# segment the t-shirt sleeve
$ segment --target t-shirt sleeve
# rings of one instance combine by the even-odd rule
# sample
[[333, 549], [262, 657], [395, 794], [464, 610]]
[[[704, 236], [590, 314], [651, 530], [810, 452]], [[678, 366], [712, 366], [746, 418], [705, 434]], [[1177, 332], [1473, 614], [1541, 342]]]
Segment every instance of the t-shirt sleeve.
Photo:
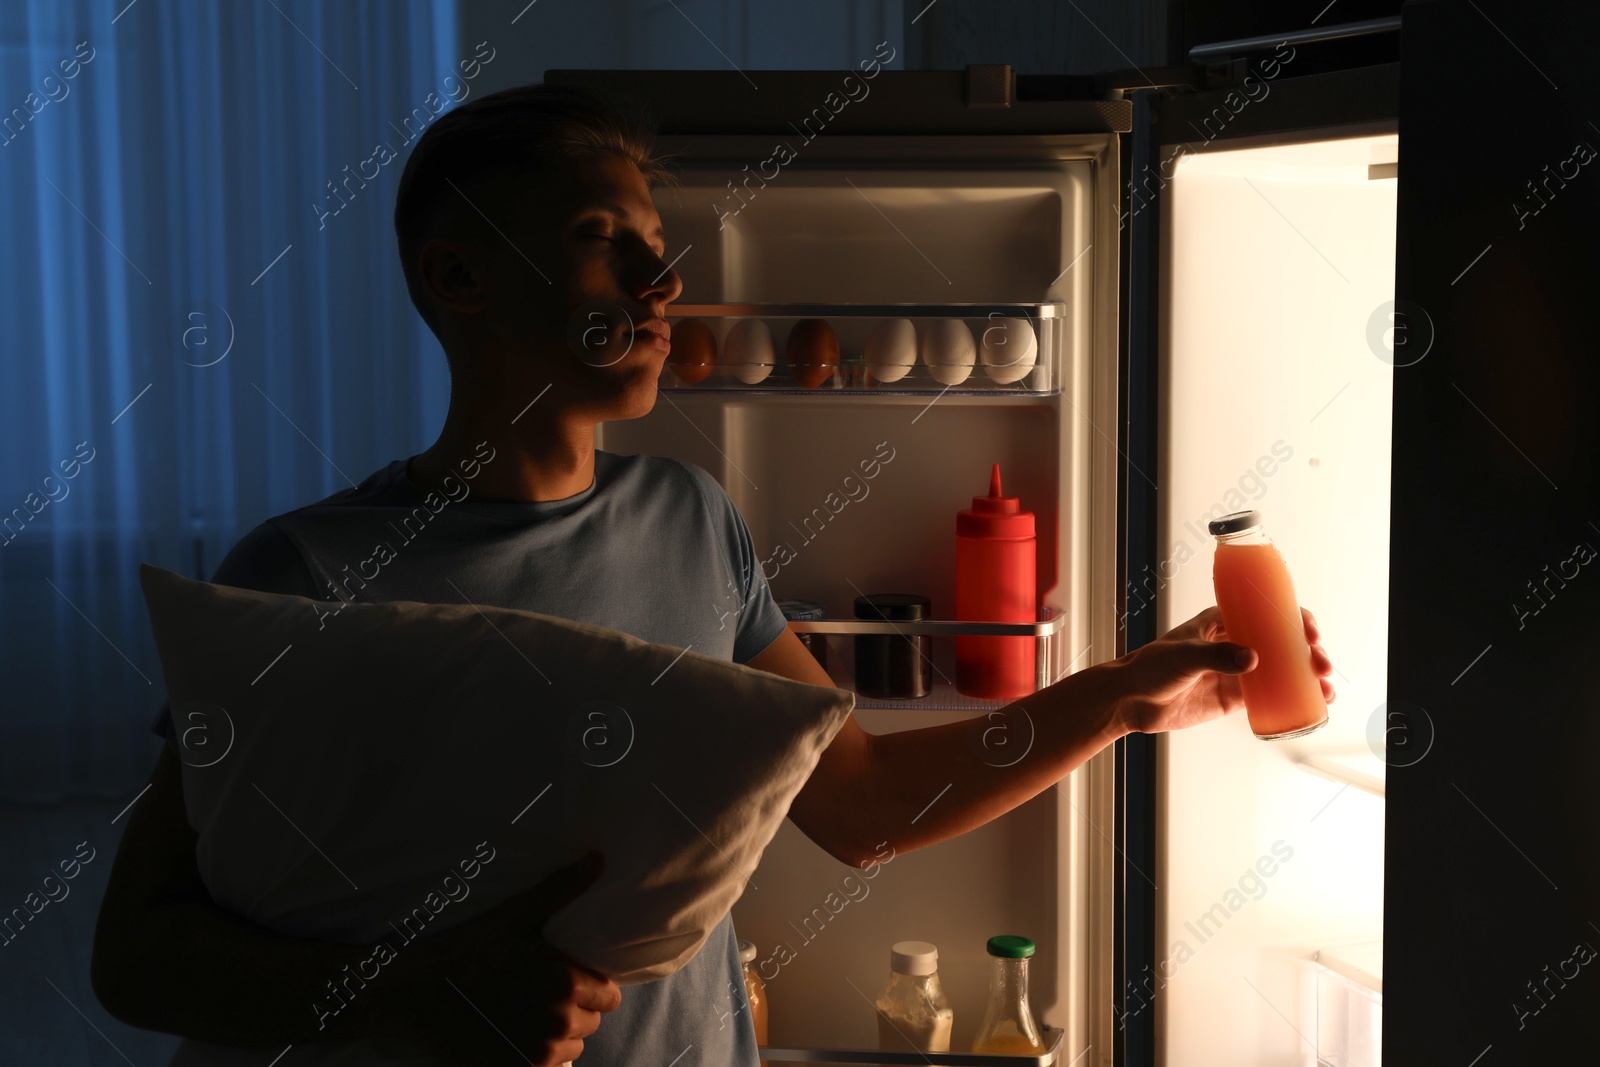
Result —
[[773, 596], [767, 581], [759, 565], [752, 537], [745, 521], [725, 491], [712, 475], [695, 465], [685, 464], [695, 479], [719, 529], [724, 562], [732, 573], [731, 580], [739, 591], [737, 610], [728, 614], [729, 621], [736, 626], [733, 654], [733, 662], [747, 663], [767, 648], [785, 629], [786, 621]]
[[[245, 534], [219, 563], [210, 581], [214, 584], [314, 598], [319, 596], [314, 577], [295, 543], [273, 521], [268, 520]], [[170, 705], [165, 701], [150, 727], [154, 733], [171, 738]]]

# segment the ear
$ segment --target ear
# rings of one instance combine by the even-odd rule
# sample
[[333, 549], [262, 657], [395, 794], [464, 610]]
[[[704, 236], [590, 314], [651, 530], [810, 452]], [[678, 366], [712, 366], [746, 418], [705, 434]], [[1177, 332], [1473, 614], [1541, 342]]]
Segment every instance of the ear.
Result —
[[424, 244], [418, 254], [418, 278], [436, 310], [447, 310], [462, 314], [474, 314], [485, 310], [488, 305], [487, 291], [469, 264], [467, 249], [458, 241], [447, 238], [433, 238]]

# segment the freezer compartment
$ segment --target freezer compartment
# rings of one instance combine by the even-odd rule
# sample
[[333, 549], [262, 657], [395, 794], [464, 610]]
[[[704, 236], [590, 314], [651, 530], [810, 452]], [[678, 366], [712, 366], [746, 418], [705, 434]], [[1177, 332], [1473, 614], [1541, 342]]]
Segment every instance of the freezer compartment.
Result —
[[668, 315], [674, 331], [674, 352], [662, 372], [659, 387], [676, 391], [789, 392], [845, 392], [864, 395], [969, 394], [997, 393], [1046, 395], [1059, 391], [1059, 359], [1066, 336], [1066, 305], [1060, 302], [1021, 304], [675, 304]]
[[1048, 1067], [1059, 1062], [1064, 1033], [1060, 1028], [1041, 1027], [1041, 1036], [1047, 1048], [1044, 1053], [1032, 1055], [1005, 1055], [958, 1052], [945, 1053], [832, 1048], [793, 1048], [765, 1047], [760, 1050], [765, 1061], [789, 1063], [898, 1064], [938, 1067], [1021, 1067], [1028, 1065]]
[[[734, 161], [685, 160], [678, 183], [652, 191], [666, 231], [685, 246], [676, 268], [684, 280], [683, 302], [922, 303], [930, 300], [1015, 302], [1088, 297], [1088, 283], [1061, 268], [1086, 250], [1092, 178], [1087, 160], [1012, 161], [1003, 169], [977, 170], [948, 158], [966, 150], [966, 143], [950, 143], [946, 157], [936, 162], [907, 158], [897, 163], [838, 168], [813, 151], [766, 182], [751, 181]], [[770, 143], [740, 147], [707, 139], [692, 142], [692, 151], [738, 153], [770, 150]], [[882, 151], [896, 153], [896, 142], [884, 140]]]
[[857, 620], [792, 621], [789, 625], [812, 650], [838, 687], [856, 690], [858, 637], [879, 637], [906, 648], [894, 647], [902, 656], [914, 657], [922, 653], [911, 643], [914, 638], [928, 638], [926, 652], [931, 683], [926, 696], [898, 698], [857, 694], [856, 707], [908, 710], [989, 710], [1001, 708], [1013, 701], [969, 696], [958, 691], [954, 647], [957, 636], [1011, 637], [1035, 641], [1036, 689], [1043, 689], [1064, 675], [1069, 668], [1063, 637], [1070, 614], [1046, 606], [1037, 623], [1004, 623], [949, 620], [899, 621], [892, 622]]

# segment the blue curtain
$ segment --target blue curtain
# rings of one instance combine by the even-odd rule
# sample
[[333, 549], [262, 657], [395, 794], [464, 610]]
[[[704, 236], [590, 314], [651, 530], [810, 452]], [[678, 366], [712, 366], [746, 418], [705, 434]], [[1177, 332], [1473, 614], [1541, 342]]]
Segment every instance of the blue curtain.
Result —
[[136, 575], [141, 560], [204, 578], [239, 535], [267, 517], [347, 487], [388, 461], [427, 446], [443, 419], [449, 387], [442, 354], [404, 295], [390, 217], [408, 144], [440, 109], [474, 90], [461, 64], [475, 57], [459, 40], [454, 0], [329, 4], [305, 0], [30, 0], [0, 5], [0, 209], [5, 267], [0, 293], [0, 607], [0, 801], [43, 803], [78, 797], [129, 798], [141, 788], [160, 743], [147, 730], [165, 691]]

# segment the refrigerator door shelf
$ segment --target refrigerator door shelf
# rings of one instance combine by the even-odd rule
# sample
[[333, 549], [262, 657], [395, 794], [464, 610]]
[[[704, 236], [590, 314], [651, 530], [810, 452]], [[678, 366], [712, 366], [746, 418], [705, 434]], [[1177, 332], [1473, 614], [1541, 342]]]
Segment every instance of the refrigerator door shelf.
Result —
[[681, 302], [670, 305], [667, 317], [734, 318], [765, 317], [792, 318], [913, 318], [987, 318], [991, 316], [1006, 316], [1039, 319], [1063, 318], [1067, 315], [1065, 303], [1057, 302], [979, 303], [688, 303]]
[[1365, 989], [1381, 998], [1383, 990], [1383, 941], [1380, 933], [1366, 940], [1320, 948], [1315, 958], [1317, 963]]
[[[953, 681], [936, 678], [925, 697], [900, 699], [868, 696], [857, 693], [855, 704], [856, 709], [876, 709], [896, 711], [929, 712], [993, 712], [1003, 708], [1014, 701], [973, 697], [960, 693]], [[852, 689], [853, 681], [847, 677], [842, 680], [834, 678], [839, 688]], [[901, 724], [901, 728], [914, 725], [930, 725], [921, 721]], [[946, 668], [944, 675], [953, 680], [954, 675]]]
[[875, 635], [904, 638], [923, 635], [933, 638], [931, 655], [932, 685], [927, 696], [900, 699], [857, 695], [856, 707], [924, 711], [994, 711], [1015, 701], [966, 696], [957, 690], [953, 649], [955, 636], [1003, 636], [1030, 637], [1036, 639], [1036, 689], [1041, 689], [1063, 676], [1073, 664], [1062, 664], [1065, 633], [1069, 617], [1066, 611], [1046, 606], [1036, 623], [1009, 623], [949, 620], [893, 621], [838, 620], [792, 621], [788, 624], [796, 633], [820, 635], [828, 643], [824, 667], [840, 688], [854, 689], [855, 637]]
[[1310, 773], [1337, 783], [1350, 785], [1380, 798], [1386, 797], [1386, 774], [1387, 766], [1385, 759], [1368, 752], [1353, 753], [1321, 754], [1304, 757], [1299, 762], [1300, 766]]
[[[677, 304], [668, 309], [669, 322], [699, 319], [711, 329], [715, 346], [715, 364], [697, 363], [685, 374], [669, 360], [658, 383], [665, 390], [781, 394], [840, 393], [855, 396], [897, 396], [951, 393], [978, 396], [1046, 396], [1060, 391], [1059, 363], [1066, 336], [1066, 305], [1057, 302], [1004, 304]], [[837, 341], [836, 362], [790, 363], [787, 340], [798, 322], [821, 319]], [[740, 323], [752, 321], [765, 325], [753, 343], [749, 331], [733, 333]]]
[[1317, 1019], [1316, 1044], [1319, 1067], [1380, 1067], [1382, 1054], [1381, 941], [1319, 952], [1316, 976]]
[[1031, 636], [1053, 639], [1069, 619], [1065, 612], [1046, 609], [1040, 621], [1033, 623], [1015, 623], [947, 620], [893, 621], [841, 620], [793, 621], [788, 624], [798, 633], [817, 633], [833, 635], [880, 634], [885, 635], [972, 636]]
[[1017, 1056], [992, 1054], [884, 1051], [856, 1049], [817, 1048], [813, 1049], [765, 1047], [760, 1050], [761, 1059], [773, 1062], [921, 1065], [925, 1067], [1021, 1067], [1025, 1065], [1048, 1067], [1059, 1062], [1064, 1031], [1058, 1028], [1041, 1027], [1041, 1035], [1047, 1050], [1040, 1054]]

